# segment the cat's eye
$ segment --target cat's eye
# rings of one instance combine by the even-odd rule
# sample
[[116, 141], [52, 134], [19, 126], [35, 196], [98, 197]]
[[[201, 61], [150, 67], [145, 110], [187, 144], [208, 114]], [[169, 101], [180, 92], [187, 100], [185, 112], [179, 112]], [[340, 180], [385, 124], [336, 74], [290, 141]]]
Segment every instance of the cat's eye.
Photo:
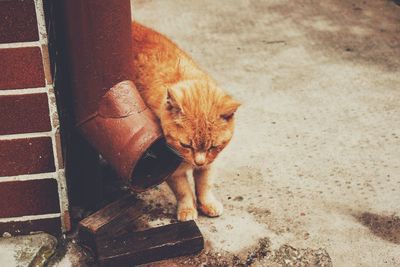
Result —
[[192, 149], [192, 146], [189, 144], [185, 144], [187, 143], [180, 142], [180, 145], [185, 148]]
[[229, 121], [233, 118], [234, 114], [235, 113], [229, 113], [231, 114], [227, 114], [221, 115], [221, 117], [223, 120], [228, 122]]
[[213, 145], [207, 150], [210, 152], [213, 150], [218, 148], [218, 146]]

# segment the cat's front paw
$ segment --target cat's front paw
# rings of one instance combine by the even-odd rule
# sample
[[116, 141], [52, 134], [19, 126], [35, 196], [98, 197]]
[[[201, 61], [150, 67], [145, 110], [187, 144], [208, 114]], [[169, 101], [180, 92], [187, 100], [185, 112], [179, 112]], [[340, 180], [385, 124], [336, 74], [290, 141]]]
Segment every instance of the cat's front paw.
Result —
[[196, 207], [193, 205], [189, 205], [186, 203], [178, 203], [177, 215], [177, 219], [180, 221], [183, 221], [196, 220], [198, 216], [198, 213]]
[[223, 214], [223, 206], [221, 202], [215, 199], [211, 200], [213, 201], [209, 201], [202, 203], [200, 202], [198, 206], [202, 213], [210, 217], [217, 217]]
[[196, 220], [198, 216], [198, 213], [196, 209], [194, 208], [185, 208], [187, 209], [183, 209], [179, 210], [179, 208], [177, 214], [177, 218], [179, 221], [183, 221]]

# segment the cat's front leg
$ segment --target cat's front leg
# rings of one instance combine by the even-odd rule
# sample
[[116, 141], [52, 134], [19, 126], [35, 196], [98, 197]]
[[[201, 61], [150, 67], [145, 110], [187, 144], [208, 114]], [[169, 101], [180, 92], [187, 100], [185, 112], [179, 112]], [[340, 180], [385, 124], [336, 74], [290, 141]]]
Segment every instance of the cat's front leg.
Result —
[[221, 202], [217, 200], [215, 196], [212, 191], [213, 186], [210, 166], [206, 166], [208, 167], [193, 170], [193, 174], [195, 181], [197, 200], [199, 209], [206, 215], [210, 217], [215, 217], [220, 216], [223, 212], [223, 206]]
[[174, 193], [177, 200], [177, 219], [180, 221], [184, 221], [193, 220], [197, 219], [198, 215], [195, 199], [186, 174], [186, 169], [182, 165], [177, 171], [166, 180], [169, 186]]

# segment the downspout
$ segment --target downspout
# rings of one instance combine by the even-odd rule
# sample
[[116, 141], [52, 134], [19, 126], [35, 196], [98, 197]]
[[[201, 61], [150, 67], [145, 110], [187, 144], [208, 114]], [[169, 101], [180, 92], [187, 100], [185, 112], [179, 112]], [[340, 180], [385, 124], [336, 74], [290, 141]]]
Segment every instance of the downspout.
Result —
[[73, 108], [76, 121], [76, 125], [82, 134], [113, 167], [121, 178], [135, 190], [141, 191], [160, 183], [178, 167], [181, 161], [179, 157], [167, 148], [158, 120], [149, 108], [145, 104], [132, 81], [132, 62], [131, 13], [130, 0], [63, 0], [67, 41], [66, 45], [69, 57], [69, 69], [72, 83]]

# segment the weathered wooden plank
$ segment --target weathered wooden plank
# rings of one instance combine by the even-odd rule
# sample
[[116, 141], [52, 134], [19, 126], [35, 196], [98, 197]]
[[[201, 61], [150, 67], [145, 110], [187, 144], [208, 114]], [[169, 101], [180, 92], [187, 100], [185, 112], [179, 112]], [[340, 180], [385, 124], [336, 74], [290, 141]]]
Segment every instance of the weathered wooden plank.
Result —
[[100, 237], [105, 234], [112, 236], [113, 235], [118, 235], [126, 232], [126, 227], [134, 222], [138, 217], [142, 215], [143, 204], [141, 200], [136, 199], [133, 195], [127, 195], [85, 218], [79, 224], [79, 238], [81, 243], [93, 250], [94, 253], [97, 254], [97, 247], [96, 240]]
[[[132, 195], [128, 195], [106, 206], [98, 211], [94, 213], [82, 220], [79, 224], [80, 229], [84, 229], [92, 233], [97, 234], [104, 232], [109, 224], [120, 217], [124, 217], [124, 213], [129, 209], [133, 208], [138, 211], [136, 215], [139, 216], [141, 215], [140, 211], [142, 207], [141, 205], [137, 205], [139, 201], [136, 197]], [[131, 213], [130, 215], [132, 216], [135, 214]]]
[[150, 229], [143, 231], [133, 232], [117, 236], [104, 236], [96, 240], [97, 242], [98, 261], [101, 266], [132, 266], [179, 256], [196, 254], [204, 249], [204, 239], [199, 229], [194, 221], [187, 222], [177, 223]]

